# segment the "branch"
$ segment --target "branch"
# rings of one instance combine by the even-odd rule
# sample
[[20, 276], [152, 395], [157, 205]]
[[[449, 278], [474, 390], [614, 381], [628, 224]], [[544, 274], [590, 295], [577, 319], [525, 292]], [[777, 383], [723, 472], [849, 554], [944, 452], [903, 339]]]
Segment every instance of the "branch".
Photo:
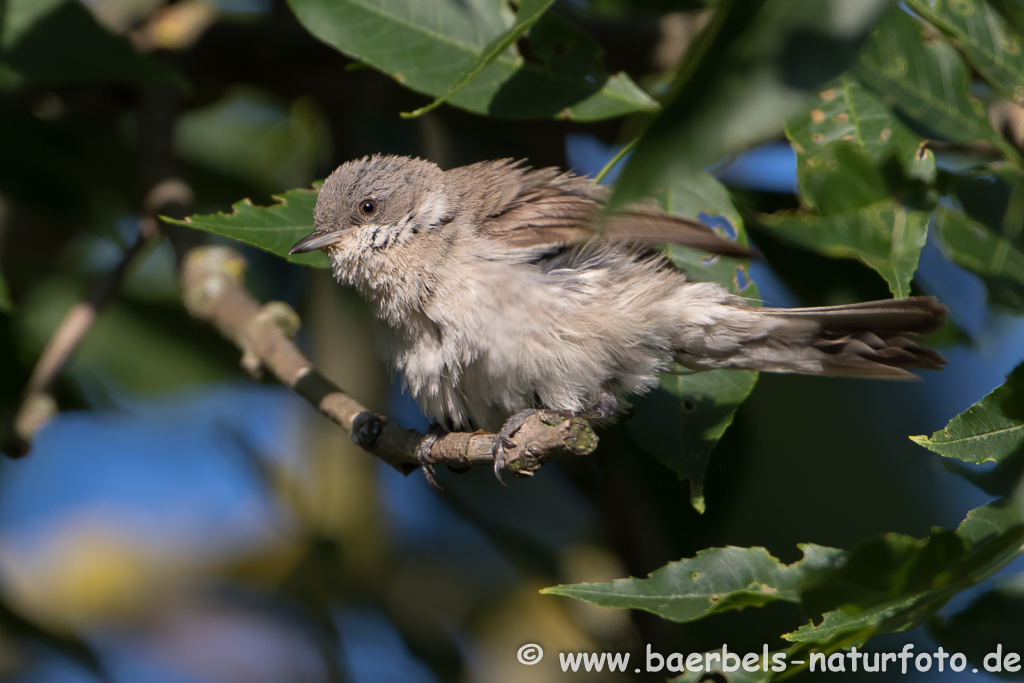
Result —
[[[425, 437], [419, 432], [404, 428], [369, 410], [320, 373], [291, 340], [299, 326], [299, 318], [292, 308], [281, 302], [270, 302], [262, 307], [244, 287], [245, 260], [236, 250], [222, 246], [205, 246], [192, 249], [184, 258], [181, 269], [183, 298], [186, 309], [195, 317], [210, 324], [242, 351], [242, 366], [252, 377], [261, 378], [266, 371], [308, 401], [327, 417], [348, 432], [353, 442], [401, 472], [407, 473], [421, 467], [416, 450]], [[553, 459], [590, 455], [598, 441], [586, 420], [539, 412], [528, 419], [515, 435], [516, 448], [506, 450], [507, 468], [515, 476], [531, 476], [540, 466]], [[431, 462], [459, 468], [476, 465], [493, 466], [492, 447], [497, 436], [493, 434], [457, 432], [439, 436], [430, 449]]]
[[56, 380], [99, 315], [116, 293], [130, 264], [158, 232], [155, 220], [144, 220], [135, 241], [125, 252], [120, 261], [111, 271], [104, 275], [89, 294], [70, 308], [48, 341], [30, 376], [22, 401], [14, 417], [12, 434], [4, 446], [4, 453], [15, 458], [22, 457], [28, 454], [34, 434], [58, 412], [53, 390]]

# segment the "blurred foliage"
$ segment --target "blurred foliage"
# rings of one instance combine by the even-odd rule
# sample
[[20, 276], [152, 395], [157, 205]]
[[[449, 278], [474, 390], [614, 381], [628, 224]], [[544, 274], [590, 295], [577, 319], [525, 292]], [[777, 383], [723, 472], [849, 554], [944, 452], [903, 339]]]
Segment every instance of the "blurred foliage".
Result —
[[[574, 139], [593, 138], [627, 152], [613, 196], [618, 203], [651, 196], [669, 211], [704, 220], [732, 239], [756, 241], [782, 280], [811, 304], [926, 290], [916, 271], [931, 230], [947, 260], [981, 278], [994, 309], [1024, 313], [1024, 163], [1012, 127], [992, 122], [997, 106], [1024, 117], [1024, 15], [1011, 0], [864, 1], [774, 0], [669, 1], [313, 0], [8, 0], [0, 3], [0, 296], [0, 438], [6, 435], [33, 366], [67, 310], [116, 265], [139, 229], [151, 190], [169, 179], [182, 179], [194, 196], [190, 217], [167, 218], [164, 242], [144, 251], [53, 389], [62, 409], [121, 406], [143, 393], [209, 386], [237, 374], [237, 350], [187, 317], [177, 300], [176, 258], [198, 239], [228, 239], [249, 246], [251, 288], [262, 297], [304, 302], [304, 337], [320, 367], [360, 398], [384, 411], [389, 380], [373, 361], [365, 304], [328, 281], [321, 253], [286, 257], [290, 245], [311, 230], [318, 180], [343, 160], [377, 152], [425, 156], [446, 167], [488, 158], [528, 157], [535, 166], [566, 165]], [[0, 677], [32, 671], [40, 652], [55, 652], [102, 676], [101, 644], [143, 628], [155, 640], [185, 623], [248, 625], [289, 646], [268, 680], [346, 680], [355, 656], [341, 645], [353, 612], [396, 633], [378, 638], [381, 653], [407, 652], [437, 680], [522, 680], [514, 649], [533, 638], [556, 651], [716, 648], [757, 651], [767, 642], [793, 660], [813, 649], [829, 653], [926, 623], [937, 640], [977, 661], [999, 637], [1010, 650], [1021, 595], [1015, 583], [987, 592], [958, 614], [936, 618], [937, 610], [1014, 559], [1024, 543], [1022, 365], [1000, 386], [921, 444], [998, 500], [971, 511], [956, 530], [933, 528], [934, 503], [915, 481], [929, 481], [929, 454], [897, 437], [925, 430], [900, 391], [727, 371], [666, 376], [623, 423], [607, 429], [594, 462], [567, 463], [500, 491], [485, 472], [441, 476], [447, 490], [406, 516], [437, 530], [400, 533], [378, 469], [333, 429], [303, 426], [312, 436], [294, 463], [256, 452], [247, 434], [217, 435], [217, 444], [265, 494], [273, 539], [242, 550], [208, 546], [182, 553], [99, 532], [77, 519], [33, 561], [20, 560], [0, 537]], [[786, 138], [796, 154], [797, 196], [728, 189], [707, 168], [766, 141]], [[675, 266], [750, 298], [760, 297], [747, 263], [667, 247]], [[537, 680], [561, 680], [555, 663], [531, 668]], [[423, 494], [413, 481], [402, 481], [401, 503]], [[727, 680], [769, 680], [765, 673], [720, 673]], [[21, 463], [1, 463], [0, 487]], [[671, 27], [695, 26], [693, 40]], [[654, 55], [683, 55], [668, 65]]]

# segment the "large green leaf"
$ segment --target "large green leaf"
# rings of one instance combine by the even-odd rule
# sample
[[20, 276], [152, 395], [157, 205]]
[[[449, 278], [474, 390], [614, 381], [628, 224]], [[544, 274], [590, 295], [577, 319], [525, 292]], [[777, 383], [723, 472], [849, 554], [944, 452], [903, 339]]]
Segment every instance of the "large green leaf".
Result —
[[809, 544], [802, 547], [805, 554], [803, 559], [789, 565], [782, 564], [763, 548], [713, 548], [701, 551], [695, 557], [670, 563], [652, 573], [645, 579], [619, 579], [607, 584], [582, 584], [564, 585], [543, 589], [543, 593], [566, 596], [607, 607], [641, 609], [678, 622], [694, 621], [712, 614], [752, 606], [759, 607], [775, 601], [799, 602], [799, 587], [807, 572], [829, 566], [840, 552], [834, 549]]
[[997, 90], [1017, 104], [1024, 104], [1024, 38], [1000, 13], [981, 0], [909, 0], [910, 7], [956, 39], [957, 44], [977, 71]]
[[986, 225], [957, 210], [941, 207], [936, 211], [935, 222], [938, 238], [943, 249], [953, 261], [980, 276], [985, 281], [990, 302], [1019, 311], [1024, 311], [1024, 243], [1019, 239], [1009, 239]]
[[424, 114], [449, 100], [453, 95], [464, 87], [528, 31], [553, 4], [555, 0], [523, 0], [518, 7], [515, 23], [504, 33], [495, 38], [492, 42], [484, 51], [474, 68], [463, 76], [457, 83], [442, 96], [437, 98], [428, 105], [403, 116], [416, 116]]
[[1001, 501], [972, 511], [955, 532], [940, 529], [920, 540], [897, 534], [888, 534], [871, 539], [844, 553], [828, 568], [809, 573], [803, 582], [801, 597], [804, 607], [812, 613], [828, 610], [819, 624], [809, 623], [783, 637], [793, 642], [813, 644], [821, 650], [858, 645], [875, 635], [913, 628], [925, 622], [955, 594], [989, 577], [1018, 555], [1024, 545], [1024, 525], [1016, 505]]
[[[837, 184], [851, 181], [850, 170], [838, 164], [837, 147], [854, 146], [878, 168], [892, 156], [898, 161], [905, 176], [928, 183], [935, 181], [935, 161], [933, 152], [922, 147], [923, 139], [908, 128], [879, 99], [848, 74], [844, 74], [819, 92], [817, 101], [811, 110], [786, 119], [786, 133], [797, 154], [797, 170], [802, 199], [809, 205], [826, 213], [839, 210], [825, 204], [834, 198], [828, 193], [816, 192], [812, 180], [833, 174], [838, 180]], [[854, 207], [863, 206], [866, 202], [859, 202]]]
[[936, 432], [930, 437], [922, 436], [909, 437], [915, 442], [943, 456], [975, 464], [993, 461], [1000, 462], [1024, 448], [1024, 363], [1012, 370], [1005, 383], [998, 387], [963, 413], [953, 418], [944, 429]]
[[151, 57], [138, 53], [126, 38], [112, 34], [100, 25], [79, 0], [7, 0], [7, 13], [2, 24], [0, 42], [6, 62], [17, 75], [32, 82], [50, 85], [89, 83], [132, 83], [162, 81], [184, 85], [183, 77]]
[[[529, 31], [529, 60], [511, 44], [466, 81], [516, 29], [517, 20], [507, 3], [490, 0], [439, 0], [428, 3], [417, 0], [288, 0], [301, 23], [317, 37], [342, 52], [385, 73], [412, 90], [436, 97], [449, 96], [449, 103], [473, 112], [509, 118], [569, 118], [579, 120], [596, 120], [657, 109], [657, 104], [624, 74], [609, 76], [599, 60], [600, 47], [594, 40], [557, 17], [545, 15]], [[532, 17], [539, 5], [523, 2], [527, 16]]]
[[314, 184], [314, 189], [294, 189], [273, 197], [278, 203], [268, 207], [255, 206], [248, 199], [232, 204], [232, 212], [190, 216], [182, 220], [163, 217], [166, 221], [202, 230], [249, 244], [296, 263], [320, 267], [329, 267], [330, 263], [321, 251], [291, 256], [287, 252], [297, 241], [314, 230], [313, 214], [320, 185], [319, 181]]
[[885, 199], [865, 207], [827, 215], [816, 215], [787, 212], [760, 216], [758, 223], [783, 239], [830, 256], [858, 259], [876, 271], [888, 282], [891, 293], [900, 298], [910, 294], [910, 284], [926, 239], [930, 216], [928, 212], [911, 210], [895, 199]]
[[890, 98], [900, 110], [946, 139], [964, 143], [987, 139], [1008, 154], [1014, 154], [989, 122], [984, 105], [969, 93], [969, 70], [953, 47], [929, 35], [928, 29], [895, 4], [867, 42], [854, 67], [854, 74], [864, 83], [886, 98]]
[[882, 11], [891, 4], [888, 0], [865, 0], [854, 3], [838, 0], [728, 0], [718, 3], [712, 20], [693, 43], [680, 69], [663, 111], [645, 132], [616, 184], [613, 204], [628, 202], [649, 195], [665, 177], [684, 177], [732, 153], [738, 152], [781, 133], [785, 117], [806, 109], [813, 95], [823, 84], [840, 75], [856, 54], [864, 37]]
[[[758, 376], [757, 372], [737, 370], [719, 370], [692, 374], [663, 374], [658, 388], [634, 400], [635, 409], [629, 427], [634, 439], [691, 484], [691, 504], [700, 512], [704, 512], [703, 480], [712, 449], [732, 422], [737, 409], [752, 391]], [[655, 196], [666, 211], [696, 219], [706, 218], [719, 225], [719, 229], [744, 244], [749, 244], [742, 220], [725, 187], [703, 170], [685, 178], [679, 178], [667, 183]], [[695, 279], [716, 282], [731, 291], [757, 301], [758, 293], [755, 285], [749, 280], [746, 262], [707, 254], [671, 245], [666, 253], [676, 266]]]

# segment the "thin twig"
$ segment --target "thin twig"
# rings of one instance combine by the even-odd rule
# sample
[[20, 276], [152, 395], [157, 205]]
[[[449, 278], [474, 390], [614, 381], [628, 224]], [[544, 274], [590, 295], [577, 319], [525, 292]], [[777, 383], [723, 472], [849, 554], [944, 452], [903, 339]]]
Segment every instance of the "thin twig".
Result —
[[104, 275], [84, 299], [75, 303], [68, 311], [48, 341], [31, 374], [24, 393], [24, 397], [14, 418], [12, 434], [4, 446], [4, 452], [13, 458], [21, 457], [28, 454], [34, 434], [57, 413], [57, 406], [53, 391], [56, 381], [101, 312], [117, 292], [131, 263], [159, 232], [154, 219], [144, 219], [136, 238], [113, 269]]
[[[273, 302], [261, 306], [244, 287], [245, 260], [236, 250], [222, 246], [195, 247], [185, 256], [181, 268], [183, 298], [186, 309], [195, 317], [210, 324], [242, 351], [242, 365], [253, 376], [259, 378], [266, 372], [307, 400], [323, 414], [348, 432], [354, 443], [403, 473], [413, 471], [420, 466], [416, 450], [425, 437], [422, 433], [404, 428], [369, 410], [320, 373], [291, 340], [299, 325], [298, 315], [285, 303]], [[516, 476], [530, 476], [543, 464], [553, 459], [588, 455], [595, 449], [597, 440], [587, 421], [580, 418], [567, 418], [541, 412], [531, 417], [514, 435], [516, 446], [506, 450], [507, 469]], [[493, 466], [492, 447], [497, 436], [493, 434], [456, 432], [440, 436], [430, 448], [431, 464], [443, 464], [458, 468], [475, 465]]]

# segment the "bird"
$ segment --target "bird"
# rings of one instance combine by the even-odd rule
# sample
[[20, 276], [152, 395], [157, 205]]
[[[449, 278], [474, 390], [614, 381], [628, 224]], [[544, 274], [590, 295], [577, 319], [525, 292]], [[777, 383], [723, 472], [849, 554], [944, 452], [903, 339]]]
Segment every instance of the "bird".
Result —
[[532, 168], [524, 161], [490, 160], [444, 170], [427, 159], [375, 154], [342, 164], [322, 184], [314, 211], [314, 231], [291, 247], [290, 254], [324, 250], [337, 281], [354, 287], [369, 304], [375, 320], [375, 347], [433, 424], [418, 454], [429, 482], [434, 483], [428, 448], [438, 435], [450, 430], [482, 429], [498, 432], [493, 453], [498, 478], [518, 428], [537, 410], [608, 420], [629, 407], [629, 397], [652, 390], [663, 372], [696, 372], [726, 368], [772, 372], [888, 379], [915, 379], [912, 369], [941, 369], [946, 359], [916, 339], [944, 325], [947, 307], [927, 295], [808, 309], [766, 307], [675, 267], [658, 248], [669, 242], [728, 258], [748, 258], [752, 252], [703, 224], [641, 202], [612, 211], [606, 206], [610, 190], [585, 176], [554, 168]]

